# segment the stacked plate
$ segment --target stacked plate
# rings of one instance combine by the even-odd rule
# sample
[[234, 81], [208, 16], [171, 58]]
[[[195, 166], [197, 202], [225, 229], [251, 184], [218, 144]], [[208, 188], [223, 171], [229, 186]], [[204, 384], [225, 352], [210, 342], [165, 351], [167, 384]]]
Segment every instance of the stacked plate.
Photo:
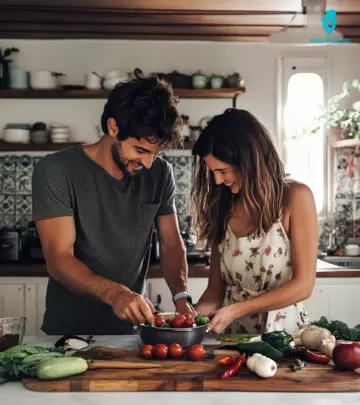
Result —
[[50, 124], [51, 135], [51, 139], [52, 143], [65, 143], [69, 142], [70, 134], [70, 132], [69, 127], [61, 124], [52, 124], [51, 126]]

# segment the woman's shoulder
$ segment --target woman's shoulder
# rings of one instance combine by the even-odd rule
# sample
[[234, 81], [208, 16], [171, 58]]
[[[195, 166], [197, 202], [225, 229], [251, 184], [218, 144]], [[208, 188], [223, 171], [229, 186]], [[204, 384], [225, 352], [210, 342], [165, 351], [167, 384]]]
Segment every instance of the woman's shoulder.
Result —
[[301, 207], [305, 208], [310, 204], [312, 205], [314, 202], [314, 197], [312, 192], [310, 188], [306, 184], [293, 180], [287, 180], [288, 187], [286, 188], [285, 199], [286, 203], [285, 204], [285, 212], [290, 213], [294, 209]]

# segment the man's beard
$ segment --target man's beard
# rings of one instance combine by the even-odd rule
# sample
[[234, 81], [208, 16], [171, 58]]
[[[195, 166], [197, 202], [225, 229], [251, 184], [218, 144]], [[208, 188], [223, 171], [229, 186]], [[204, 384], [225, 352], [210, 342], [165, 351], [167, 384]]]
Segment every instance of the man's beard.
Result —
[[121, 156], [116, 145], [117, 144], [112, 144], [111, 147], [111, 153], [114, 161], [118, 168], [123, 172], [124, 176], [124, 180], [125, 180], [129, 177], [131, 177], [131, 173], [128, 171], [127, 166], [123, 161]]

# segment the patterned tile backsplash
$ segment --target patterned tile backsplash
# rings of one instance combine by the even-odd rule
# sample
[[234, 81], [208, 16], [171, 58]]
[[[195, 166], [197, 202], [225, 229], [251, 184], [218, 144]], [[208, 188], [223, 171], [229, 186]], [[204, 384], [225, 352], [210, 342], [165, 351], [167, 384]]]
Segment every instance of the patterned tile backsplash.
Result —
[[[4, 226], [26, 226], [31, 219], [32, 213], [31, 180], [34, 167], [41, 158], [38, 156], [20, 155], [0, 155], [0, 228]], [[192, 173], [192, 159], [188, 151], [171, 151], [164, 153], [164, 158], [170, 162], [173, 166], [176, 183], [176, 205], [178, 213], [179, 223], [181, 230], [186, 226], [186, 218], [189, 214], [189, 209]]]
[[319, 239], [319, 245], [320, 249], [326, 251], [329, 243], [331, 233], [334, 235], [333, 242], [338, 248], [342, 248], [347, 242], [348, 238], [360, 238], [360, 157], [355, 156], [354, 149], [345, 148], [343, 149], [338, 149], [336, 153], [336, 165], [334, 174], [335, 178], [335, 223], [325, 223]]

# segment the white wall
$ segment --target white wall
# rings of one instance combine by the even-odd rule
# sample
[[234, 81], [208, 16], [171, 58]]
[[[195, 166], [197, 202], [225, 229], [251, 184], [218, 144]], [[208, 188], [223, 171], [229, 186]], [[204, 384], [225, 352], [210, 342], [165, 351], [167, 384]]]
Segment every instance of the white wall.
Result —
[[[277, 44], [258, 44], [207, 42], [100, 40], [48, 40], [0, 40], [0, 47], [14, 46], [20, 48], [20, 53], [14, 57], [14, 65], [29, 70], [51, 70], [67, 73], [65, 84], [83, 84], [83, 73], [93, 71], [103, 72], [120, 67], [128, 72], [139, 66], [145, 73], [156, 72], [166, 72], [176, 69], [185, 73], [192, 73], [199, 69], [207, 74], [218, 73], [226, 75], [238, 71], [245, 77], [247, 92], [238, 98], [238, 107], [248, 109], [257, 116], [274, 136], [276, 132], [277, 72], [279, 56], [327, 56], [331, 65], [330, 89], [332, 93], [339, 91], [344, 80], [360, 77], [360, 44], [324, 46], [293, 46]], [[0, 99], [0, 129], [7, 122], [32, 122], [40, 120], [47, 122], [60, 122], [68, 124], [73, 130], [73, 140], [90, 141], [96, 140], [95, 127], [99, 122], [105, 100], [8, 100]], [[227, 107], [231, 106], [231, 100], [181, 100], [181, 112], [190, 116], [190, 123], [194, 126], [203, 116], [210, 116], [223, 111]]]

